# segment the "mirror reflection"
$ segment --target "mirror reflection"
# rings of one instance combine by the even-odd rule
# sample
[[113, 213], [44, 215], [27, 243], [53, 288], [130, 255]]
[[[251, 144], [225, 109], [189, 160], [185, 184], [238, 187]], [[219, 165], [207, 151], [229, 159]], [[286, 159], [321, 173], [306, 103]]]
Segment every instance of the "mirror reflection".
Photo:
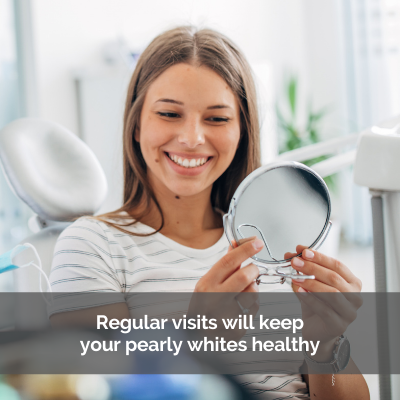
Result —
[[233, 221], [233, 233], [236, 240], [256, 236], [265, 242], [265, 248], [256, 256], [259, 261], [270, 263], [281, 263], [287, 261], [284, 256], [286, 252], [296, 253], [296, 246], [300, 244], [312, 248], [321, 238], [328, 224], [330, 215], [330, 201], [328, 191], [321, 178], [308, 169], [300, 167], [301, 163], [296, 165], [285, 165], [266, 170], [258, 174], [239, 196]]

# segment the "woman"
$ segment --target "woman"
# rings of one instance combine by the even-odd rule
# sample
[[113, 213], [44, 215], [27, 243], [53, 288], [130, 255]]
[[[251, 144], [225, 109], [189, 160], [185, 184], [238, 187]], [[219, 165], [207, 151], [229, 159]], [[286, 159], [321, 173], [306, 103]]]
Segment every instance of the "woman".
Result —
[[[129, 86], [124, 117], [124, 204], [119, 210], [93, 219], [81, 218], [64, 231], [56, 246], [51, 276], [53, 291], [107, 291], [120, 293], [121, 297], [110, 304], [74, 311], [57, 309], [50, 318], [53, 325], [92, 321], [99, 312], [111, 318], [129, 318], [133, 310], [122, 295], [127, 292], [189, 291], [206, 292], [257, 292], [256, 278], [259, 269], [252, 264], [239, 268], [242, 263], [260, 251], [263, 245], [259, 239], [253, 239], [227, 252], [229, 246], [223, 233], [221, 211], [226, 212], [232, 195], [241, 181], [260, 165], [259, 130], [255, 88], [248, 63], [235, 45], [226, 37], [212, 30], [195, 31], [192, 27], [180, 27], [166, 32], [155, 38], [140, 57]], [[304, 266], [292, 264], [294, 268], [317, 276], [315, 281], [297, 282], [294, 290], [321, 291], [361, 291], [360, 281], [345, 267], [319, 253], [310, 251], [310, 259], [296, 259]], [[312, 397], [327, 399], [361, 399], [370, 398], [362, 375], [338, 375], [333, 388], [331, 375], [309, 375], [306, 379]], [[269, 378], [256, 376], [250, 388], [284, 393], [295, 397], [307, 392], [306, 383], [298, 375]], [[322, 358], [332, 353], [333, 338], [319, 354]]]

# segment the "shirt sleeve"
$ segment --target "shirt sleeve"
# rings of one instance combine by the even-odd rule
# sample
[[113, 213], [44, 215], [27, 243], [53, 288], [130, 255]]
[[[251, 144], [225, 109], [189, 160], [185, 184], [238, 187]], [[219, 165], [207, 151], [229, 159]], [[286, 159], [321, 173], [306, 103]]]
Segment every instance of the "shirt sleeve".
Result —
[[48, 310], [49, 316], [55, 313], [75, 310], [109, 304], [124, 302], [125, 298], [118, 274], [113, 262], [113, 258], [126, 256], [122, 254], [112, 254], [111, 245], [114, 238], [105, 224], [90, 218], [80, 218], [62, 232], [55, 247], [50, 277], [50, 281], [53, 294], [53, 299]]

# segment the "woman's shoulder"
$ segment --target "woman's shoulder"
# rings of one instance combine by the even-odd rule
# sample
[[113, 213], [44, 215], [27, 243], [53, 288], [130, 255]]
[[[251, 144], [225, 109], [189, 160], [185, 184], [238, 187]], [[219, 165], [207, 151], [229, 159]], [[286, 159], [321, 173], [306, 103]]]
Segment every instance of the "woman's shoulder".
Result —
[[64, 230], [60, 236], [62, 237], [73, 234], [79, 234], [83, 236], [90, 236], [94, 234], [100, 235], [104, 235], [109, 229], [105, 223], [91, 216], [84, 216], [79, 218], [72, 223]]
[[114, 218], [109, 218], [90, 216], [84, 216], [79, 218], [66, 228], [59, 237], [75, 235], [85, 238], [95, 238], [97, 237], [109, 241], [120, 242], [127, 238], [134, 241], [138, 240], [140, 241], [141, 236], [136, 235], [140, 235], [152, 233], [153, 230], [148, 226], [135, 221], [125, 213], [120, 213], [122, 214], [112, 216]]
[[118, 220], [106, 220], [91, 216], [84, 216], [77, 219], [64, 230], [59, 237], [55, 249], [55, 255], [74, 252], [83, 256], [94, 253], [101, 257], [108, 256], [112, 258], [116, 253], [122, 256], [126, 253], [124, 249], [128, 246], [137, 244], [137, 235], [136, 237], [128, 232], [123, 232], [118, 229], [116, 224]]

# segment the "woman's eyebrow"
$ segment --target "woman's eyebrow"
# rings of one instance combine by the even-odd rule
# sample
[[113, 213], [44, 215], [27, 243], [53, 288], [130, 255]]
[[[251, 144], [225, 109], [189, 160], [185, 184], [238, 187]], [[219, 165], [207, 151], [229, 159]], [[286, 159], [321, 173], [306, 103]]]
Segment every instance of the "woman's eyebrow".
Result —
[[[159, 102], [174, 103], [172, 104], [184, 105], [184, 103], [183, 102], [171, 99], [164, 98], [156, 101], [156, 103]], [[233, 108], [227, 105], [222, 104], [220, 105], [215, 105], [207, 107], [207, 109], [216, 109], [231, 108]]]
[[232, 109], [233, 108], [227, 105], [221, 104], [223, 105], [216, 105], [207, 107], [207, 109], [219, 109], [228, 108]]
[[178, 104], [178, 105], [182, 105], [185, 103], [176, 100], [164, 98], [157, 100], [156, 103], [159, 102], [164, 102]]

